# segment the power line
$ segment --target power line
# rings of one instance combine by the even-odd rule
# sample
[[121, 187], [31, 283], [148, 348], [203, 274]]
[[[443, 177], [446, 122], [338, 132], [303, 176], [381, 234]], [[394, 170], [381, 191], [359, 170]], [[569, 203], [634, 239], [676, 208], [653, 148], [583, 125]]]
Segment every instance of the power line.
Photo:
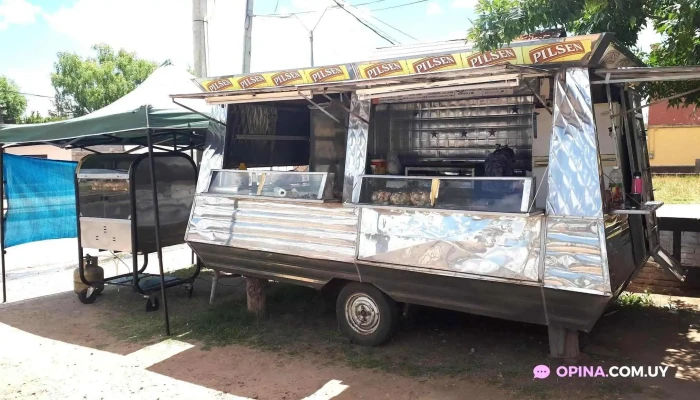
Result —
[[426, 2], [429, 0], [419, 0], [410, 3], [402, 4], [388, 7], [375, 9], [368, 10], [372, 12], [376, 11], [379, 11], [391, 9], [408, 6]]
[[30, 93], [22, 92], [16, 92], [18, 93], [26, 96], [30, 96], [46, 98], [55, 99], [55, 96], [51, 96], [34, 94]]
[[348, 10], [337, 1], [339, 0], [333, 0], [337, 5], [339, 7], [345, 11], [349, 14], [359, 22], [371, 30], [376, 34], [384, 39], [393, 45], [397, 44], [396, 43], [381, 33], [376, 29]]
[[373, 17], [373, 19], [398, 32], [414, 40], [418, 41], [418, 39], [408, 34], [389, 24], [375, 17]]
[[[284, 14], [275, 14], [277, 13], [255, 15], [255, 17], [265, 17], [288, 18], [297, 15], [316, 13], [320, 12], [320, 10], [307, 10], [305, 11], [301, 11]], [[388, 0], [374, 0], [368, 2], [356, 4], [348, 4], [354, 7], [372, 4], [386, 1]], [[342, 8], [340, 5], [334, 5], [327, 8]]]

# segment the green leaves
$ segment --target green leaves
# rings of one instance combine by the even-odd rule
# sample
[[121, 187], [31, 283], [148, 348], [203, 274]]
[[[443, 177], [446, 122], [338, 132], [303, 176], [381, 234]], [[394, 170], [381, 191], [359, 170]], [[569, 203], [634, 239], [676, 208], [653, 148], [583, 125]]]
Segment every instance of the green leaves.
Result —
[[153, 62], [137, 58], [135, 53], [130, 53], [122, 49], [115, 53], [111, 47], [105, 44], [99, 44], [91, 47], [97, 56], [84, 59], [73, 53], [58, 53], [58, 60], [54, 65], [54, 72], [51, 76], [51, 81], [56, 93], [56, 104], [57, 110], [60, 115], [70, 114], [75, 117], [87, 114], [110, 104], [131, 91], [144, 81], [155, 69], [157, 65]]
[[27, 108], [27, 102], [25, 97], [19, 93], [19, 87], [11, 80], [3, 76], [0, 76], [0, 113], [2, 113], [4, 123], [17, 123]]
[[[638, 42], [640, 32], [650, 23], [657, 32], [663, 35], [662, 44], [653, 48], [647, 59], [650, 66], [700, 65], [700, 0], [479, 0], [476, 10], [477, 17], [473, 22], [467, 37], [481, 50], [489, 50], [506, 45], [518, 36], [535, 31], [562, 27], [572, 34], [614, 32], [616, 39], [633, 50]], [[700, 80], [679, 82], [651, 83], [642, 88], [649, 95], [657, 98], [666, 97], [700, 86]], [[700, 104], [700, 93], [671, 103]]]

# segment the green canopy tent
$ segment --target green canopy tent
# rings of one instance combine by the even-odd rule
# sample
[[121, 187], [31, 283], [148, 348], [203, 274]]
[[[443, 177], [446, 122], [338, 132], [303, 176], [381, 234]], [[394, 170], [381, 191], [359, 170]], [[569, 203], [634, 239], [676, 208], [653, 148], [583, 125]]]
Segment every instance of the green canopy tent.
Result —
[[169, 64], [158, 68], [140, 85], [133, 91], [108, 106], [81, 117], [51, 123], [20, 125], [0, 125], [0, 141], [5, 148], [41, 144], [50, 144], [65, 148], [83, 148], [96, 145], [111, 144], [146, 146], [146, 131], [150, 130], [155, 141], [161, 145], [195, 147], [202, 145], [210, 119], [208, 115], [211, 108], [202, 101], [195, 102], [183, 100], [179, 105], [172, 101], [168, 94], [194, 91], [199, 89], [192, 81], [193, 77], [187, 72]]
[[[2, 155], [6, 148], [13, 147], [47, 144], [67, 149], [80, 148], [95, 152], [89, 146], [106, 145], [136, 146], [130, 152], [146, 147], [148, 149], [154, 210], [155, 236], [160, 272], [161, 293], [167, 334], [169, 335], [168, 311], [163, 270], [158, 203], [153, 155], [154, 150], [177, 151], [191, 151], [204, 145], [206, 133], [211, 128], [210, 121], [217, 121], [210, 116], [211, 107], [201, 100], [183, 100], [177, 104], [168, 95], [175, 93], [192, 92], [198, 90], [191, 74], [168, 64], [158, 68], [140, 85], [133, 91], [108, 106], [81, 117], [52, 123], [21, 125], [0, 125], [0, 175], [5, 183]], [[3, 301], [6, 302], [4, 218], [0, 226], [0, 260], [2, 267]], [[3, 198], [4, 184], [0, 184], [0, 198]], [[82, 261], [82, 250], [79, 244], [79, 256]]]

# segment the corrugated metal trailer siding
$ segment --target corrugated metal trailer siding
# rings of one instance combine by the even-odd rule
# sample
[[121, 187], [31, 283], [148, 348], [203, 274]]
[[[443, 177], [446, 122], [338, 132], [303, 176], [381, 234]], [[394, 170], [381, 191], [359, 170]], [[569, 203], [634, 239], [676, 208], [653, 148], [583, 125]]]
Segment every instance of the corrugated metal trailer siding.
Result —
[[355, 208], [344, 207], [340, 204], [306, 204], [250, 199], [237, 199], [204, 195], [196, 196], [193, 212], [188, 228], [186, 240], [190, 241], [307, 257], [350, 262], [354, 262], [357, 233], [358, 212]]

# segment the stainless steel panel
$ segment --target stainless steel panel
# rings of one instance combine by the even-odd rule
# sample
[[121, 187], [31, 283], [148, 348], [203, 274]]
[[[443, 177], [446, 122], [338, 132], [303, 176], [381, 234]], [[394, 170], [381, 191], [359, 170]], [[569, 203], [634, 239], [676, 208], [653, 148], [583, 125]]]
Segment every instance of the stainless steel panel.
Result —
[[[508, 144], [514, 151], [521, 167], [529, 168], [534, 127], [534, 105], [532, 96], [481, 99], [440, 101], [379, 105], [375, 108], [372, 138], [369, 151], [374, 156], [385, 156], [387, 150], [396, 150], [404, 162], [410, 164], [425, 162], [440, 162], [448, 160], [484, 160], [488, 154], [495, 150], [497, 144], [503, 145]], [[381, 139], [388, 133], [389, 137], [388, 142]]]
[[553, 121], [553, 131], [551, 139], [549, 161], [547, 212], [550, 215], [602, 218], [603, 213], [602, 192], [603, 182], [595, 119], [591, 97], [588, 69], [570, 68], [556, 74], [555, 82], [555, 99]]
[[338, 204], [316, 204], [268, 201], [253, 199], [238, 199], [208, 195], [197, 195], [187, 234], [187, 241], [204, 243], [307, 257], [350, 262], [354, 262], [357, 233], [358, 210]]
[[345, 110], [339, 107], [326, 107], [325, 110], [335, 116], [341, 123], [336, 122], [320, 111], [316, 109], [311, 109], [311, 139], [309, 167], [310, 171], [319, 172], [328, 172], [333, 173], [335, 178], [332, 184], [333, 197], [342, 198], [344, 170], [345, 166], [346, 136], [347, 134], [347, 118]]
[[364, 174], [367, 166], [368, 136], [370, 113], [370, 100], [359, 100], [356, 94], [352, 94], [347, 139], [343, 191], [343, 202], [349, 202], [352, 195], [353, 186], [356, 182], [356, 177]]
[[81, 241], [81, 245], [85, 248], [99, 249], [128, 252], [132, 252], [131, 227], [131, 221], [122, 219], [112, 219], [100, 218], [80, 217]]
[[431, 211], [363, 208], [361, 212], [360, 236], [358, 248], [358, 259], [381, 263], [424, 268], [426, 273], [434, 270], [455, 272], [493, 277], [537, 282], [541, 245], [540, 229], [543, 217], [495, 216], [473, 215], [465, 212], [440, 213]]
[[[221, 169], [223, 165], [226, 136], [226, 125], [210, 122], [205, 138], [205, 143], [199, 164], [199, 171], [196, 189], [196, 193], [201, 193], [206, 191], [210, 181], [211, 171], [215, 169]], [[212, 106], [212, 117], [225, 124], [227, 117], [227, 107]]]
[[603, 219], [564, 218], [547, 216], [546, 220], [544, 282], [545, 287], [588, 293], [610, 295], [611, 291], [607, 265], [607, 252], [605, 246], [605, 227]]

